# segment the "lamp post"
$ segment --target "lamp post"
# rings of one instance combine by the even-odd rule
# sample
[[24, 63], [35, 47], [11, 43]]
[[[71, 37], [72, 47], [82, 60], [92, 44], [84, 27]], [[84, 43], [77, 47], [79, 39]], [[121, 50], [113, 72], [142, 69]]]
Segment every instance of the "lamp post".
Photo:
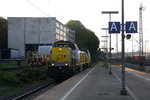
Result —
[[[110, 66], [109, 67], [110, 71], [109, 72], [110, 76], [112, 74], [111, 67], [111, 55], [112, 57], [111, 52], [111, 32], [109, 38], [110, 39], [109, 42], [110, 42], [109, 45], [110, 52], [109, 55], [109, 59], [110, 57], [109, 62]], [[102, 11], [102, 14], [109, 14], [109, 22], [111, 22], [111, 14], [118, 14], [120, 12], [116, 11]]]
[[104, 36], [100, 36], [103, 37], [104, 37], [106, 42], [105, 41], [106, 52], [108, 52], [108, 37], [110, 36], [107, 36], [108, 30], [108, 28], [101, 28], [101, 29], [106, 31], [106, 35]]
[[105, 51], [106, 49], [105, 53], [106, 51], [105, 58], [106, 68], [108, 68], [107, 60], [108, 50], [108, 37], [110, 36], [107, 36], [108, 30], [108, 28], [101, 28], [101, 29], [106, 31], [106, 35], [101, 37], [104, 37], [106, 42], [105, 43]]

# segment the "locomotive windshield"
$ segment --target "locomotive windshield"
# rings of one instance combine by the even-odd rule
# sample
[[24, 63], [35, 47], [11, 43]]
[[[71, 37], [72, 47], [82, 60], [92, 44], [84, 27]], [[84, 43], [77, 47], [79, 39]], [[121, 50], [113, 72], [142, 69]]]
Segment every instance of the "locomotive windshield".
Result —
[[54, 43], [53, 47], [69, 47], [73, 49], [71, 50], [75, 50], [76, 49], [75, 44], [69, 41], [58, 41]]

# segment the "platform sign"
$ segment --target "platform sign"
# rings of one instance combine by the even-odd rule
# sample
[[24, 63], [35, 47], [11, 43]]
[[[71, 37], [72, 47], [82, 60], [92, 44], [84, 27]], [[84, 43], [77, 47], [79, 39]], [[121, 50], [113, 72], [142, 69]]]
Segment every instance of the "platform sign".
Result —
[[137, 29], [138, 31], [137, 26], [137, 21], [128, 21], [130, 22], [126, 22], [126, 33], [137, 33]]
[[120, 31], [120, 22], [109, 22], [109, 31], [110, 35], [112, 33], [118, 33], [119, 35]]

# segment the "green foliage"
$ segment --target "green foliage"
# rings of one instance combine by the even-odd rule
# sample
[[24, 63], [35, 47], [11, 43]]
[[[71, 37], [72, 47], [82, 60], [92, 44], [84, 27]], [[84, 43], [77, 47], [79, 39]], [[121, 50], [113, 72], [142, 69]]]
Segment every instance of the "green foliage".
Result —
[[28, 79], [28, 76], [24, 73], [19, 73], [21, 72], [17, 73], [17, 76], [20, 80], [21, 81], [24, 83], [30, 83], [31, 81], [29, 77]]
[[1, 17], [0, 18], [0, 49], [5, 48], [7, 48], [7, 20], [5, 18]]
[[37, 82], [37, 80], [41, 80], [46, 79], [46, 68], [42, 67], [38, 68], [28, 67], [23, 70], [24, 71], [18, 72], [0, 72], [0, 85], [13, 86], [17, 86], [15, 87], [19, 86], [23, 86], [23, 84], [29, 83], [36, 80]]
[[36, 68], [30, 67], [28, 67], [26, 68], [21, 72], [25, 74], [26, 74], [27, 77], [33, 80], [35, 80], [40, 79], [38, 80], [43, 79], [47, 76], [46, 75], [45, 72], [46, 74], [45, 70], [47, 70], [43, 67]]
[[92, 57], [92, 62], [96, 62], [99, 61], [99, 56], [100, 52], [98, 51], [99, 50], [95, 51]]
[[5, 73], [0, 73], [0, 83], [3, 85], [18, 86], [21, 86], [22, 84], [22, 82], [18, 79], [20, 78], [16, 77], [16, 74], [12, 72], [7, 72]]
[[90, 52], [92, 56], [97, 49], [98, 49], [99, 45], [99, 40], [97, 36], [96, 37], [95, 33], [90, 30], [85, 28], [84, 26], [80, 21], [76, 20], [71, 20], [65, 25], [72, 30], [76, 31], [75, 32], [76, 41], [75, 39], [75, 41], [77, 45], [78, 45], [80, 49], [88, 49]]

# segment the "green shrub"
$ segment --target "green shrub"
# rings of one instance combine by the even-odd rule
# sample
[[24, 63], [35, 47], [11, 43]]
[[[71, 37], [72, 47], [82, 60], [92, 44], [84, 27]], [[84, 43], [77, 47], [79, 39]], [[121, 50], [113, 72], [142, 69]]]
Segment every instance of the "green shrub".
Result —
[[24, 69], [20, 72], [0, 72], [0, 85], [15, 86], [22, 86], [24, 84], [29, 83], [33, 81], [46, 79], [46, 68], [42, 67], [35, 67], [37, 68], [32, 67], [28, 67]]
[[31, 67], [29, 67], [25, 68], [22, 72], [22, 73], [26, 74], [27, 77], [32, 80], [35, 79], [36, 74], [35, 76], [36, 73], [35, 72], [35, 68]]
[[30, 83], [31, 81], [27, 76], [25, 73], [19, 73], [21, 72], [17, 73], [17, 76], [20, 80], [21, 81], [24, 83]]
[[36, 71], [36, 78], [40, 79], [38, 80], [46, 79], [46, 69], [43, 67], [39, 68], [37, 68]]
[[31, 67], [29, 67], [25, 68], [22, 72], [23, 73], [25, 73], [29, 79], [35, 80], [39, 80], [47, 78], [46, 77], [45, 72], [46, 74], [46, 69], [43, 67], [39, 67], [35, 68]]
[[15, 86], [22, 86], [22, 82], [20, 81], [18, 77], [16, 77], [16, 73], [10, 72], [4, 72], [6, 73], [1, 73], [0, 82], [2, 85], [6, 85]]

